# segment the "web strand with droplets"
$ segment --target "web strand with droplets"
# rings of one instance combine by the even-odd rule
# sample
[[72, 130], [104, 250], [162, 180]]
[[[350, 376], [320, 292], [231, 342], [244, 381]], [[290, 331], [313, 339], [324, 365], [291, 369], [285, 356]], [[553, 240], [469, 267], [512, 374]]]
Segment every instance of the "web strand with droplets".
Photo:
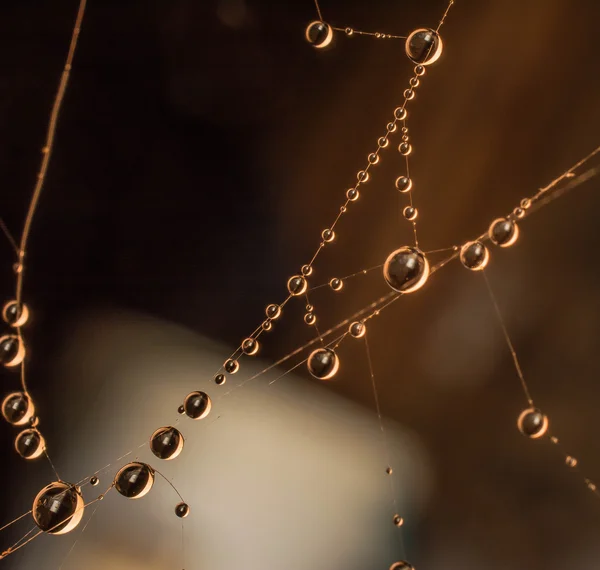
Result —
[[21, 270], [17, 273], [16, 302], [20, 304], [23, 284], [23, 277], [25, 272], [24, 259], [26, 255], [28, 240], [34, 216], [44, 184], [53, 149], [58, 118], [68, 82], [86, 7], [86, 0], [80, 0], [79, 6], [66, 61], [52, 108], [45, 143], [42, 152], [43, 156], [39, 172], [25, 220], [19, 248], [19, 261], [22, 265]]
[[[352, 321], [371, 311], [369, 315], [364, 319], [366, 321], [380, 314], [382, 310], [388, 307], [403, 295], [396, 292], [389, 292], [355, 313], [351, 316], [331, 328], [322, 335], [324, 339], [341, 328], [346, 326]], [[288, 354], [237, 386], [232, 390], [222, 395], [219, 399], [223, 398], [244, 385], [283, 363], [312, 345], [318, 341], [318, 339], [314, 339]], [[587, 171], [592, 173], [588, 176], [573, 177], [568, 186], [569, 189], [576, 187], [599, 173], [596, 169], [591, 169]], [[458, 253], [455, 252], [431, 268], [431, 274], [435, 273], [445, 266], [449, 262], [458, 257]], [[305, 359], [277, 378], [275, 381], [281, 378], [306, 361]], [[336, 347], [346, 336], [346, 332], [334, 340], [331, 344], [336, 343]], [[114, 462], [96, 472], [100, 472], [133, 452], [129, 451]], [[30, 513], [26, 513], [14, 521], [2, 528], [5, 528]], [[584, 163], [580, 161], [578, 164], [580, 166]], [[147, 444], [143, 443], [139, 448]]]

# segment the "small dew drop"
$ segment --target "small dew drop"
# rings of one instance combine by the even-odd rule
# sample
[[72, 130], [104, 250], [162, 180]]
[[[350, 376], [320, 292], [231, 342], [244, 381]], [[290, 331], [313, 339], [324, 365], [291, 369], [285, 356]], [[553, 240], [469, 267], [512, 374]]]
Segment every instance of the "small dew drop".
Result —
[[316, 317], [314, 313], [310, 312], [309, 312], [305, 314], [304, 319], [305, 323], [308, 325], [314, 325], [316, 322]]
[[359, 197], [359, 192], [356, 188], [347, 189], [346, 196], [349, 201], [356, 201]]
[[357, 173], [357, 180], [361, 183], [365, 183], [368, 181], [369, 177], [369, 176], [368, 172], [362, 170]]

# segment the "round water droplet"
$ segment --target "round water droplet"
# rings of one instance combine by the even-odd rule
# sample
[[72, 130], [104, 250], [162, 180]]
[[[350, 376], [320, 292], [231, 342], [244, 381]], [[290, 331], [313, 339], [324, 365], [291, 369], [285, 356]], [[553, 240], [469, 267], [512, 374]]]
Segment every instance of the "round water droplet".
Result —
[[313, 325], [315, 324], [317, 319], [316, 318], [315, 314], [311, 312], [309, 312], [305, 314], [304, 318], [304, 322], [308, 325]]
[[180, 405], [178, 408], [178, 413], [182, 415], [185, 413], [185, 409], [183, 405]]
[[332, 242], [335, 238], [335, 233], [333, 230], [329, 229], [324, 229], [321, 235], [323, 240], [327, 243], [328, 243]]
[[404, 121], [407, 117], [407, 111], [405, 107], [399, 107], [395, 109], [394, 114], [395, 118], [399, 121]]
[[513, 215], [518, 218], [520, 219], [524, 217], [525, 213], [523, 209], [519, 207], [518, 207], [513, 210]]
[[154, 471], [148, 464], [137, 462], [132, 462], [121, 468], [117, 473], [114, 479], [115, 490], [125, 497], [131, 499], [138, 499], [146, 495], [152, 488], [154, 481]]
[[344, 29], [347, 36], [352, 36], [354, 34], [354, 30], [352, 28], [348, 27]]
[[38, 528], [47, 534], [60, 535], [65, 534], [77, 527], [84, 515], [84, 502], [79, 489], [75, 486], [58, 480], [43, 488], [34, 499], [32, 510], [33, 519]]
[[517, 424], [519, 431], [524, 435], [532, 439], [536, 439], [545, 435], [548, 431], [549, 423], [547, 416], [542, 413], [538, 408], [528, 408], [521, 413], [518, 419]]
[[343, 281], [339, 278], [334, 278], [330, 280], [329, 284], [332, 290], [338, 292], [342, 290], [343, 286]]
[[306, 27], [305, 38], [315, 48], [321, 49], [331, 44], [333, 37], [333, 29], [327, 23], [320, 21], [313, 21]]
[[353, 338], [363, 338], [366, 333], [366, 326], [363, 322], [355, 321], [349, 327], [349, 332]]
[[412, 150], [412, 146], [407, 142], [403, 142], [399, 145], [398, 149], [400, 153], [404, 156], [407, 156], [411, 154]]
[[419, 81], [418, 77], [412, 77], [409, 82], [411, 86], [411, 87], [415, 88], [419, 86], [420, 81]]
[[28, 460], [35, 459], [41, 456], [45, 449], [45, 441], [42, 435], [35, 429], [26, 429], [18, 434], [15, 440], [15, 448], [18, 454], [23, 458]]
[[424, 254], [417, 248], [405, 246], [396, 250], [389, 255], [384, 264], [383, 271], [384, 278], [390, 287], [395, 290], [404, 293], [408, 293], [413, 292], [421, 288], [427, 280], [430, 272], [429, 263]]
[[412, 188], [412, 181], [409, 177], [405, 176], [401, 176], [396, 180], [395, 185], [396, 187], [400, 192], [405, 193], [409, 192]]
[[0, 338], [0, 364], [2, 364], [6, 367], [13, 367], [21, 364], [25, 356], [25, 347], [17, 335], [6, 335], [1, 337]]
[[226, 381], [226, 376], [223, 374], [217, 374], [214, 379], [216, 385], [221, 385], [225, 383]]
[[2, 414], [5, 420], [11, 424], [17, 426], [24, 425], [30, 422], [34, 415], [35, 411], [34, 405], [31, 399], [23, 392], [13, 392], [5, 397], [2, 403]]
[[268, 305], [265, 311], [267, 317], [272, 320], [278, 319], [281, 316], [282, 310], [280, 306], [276, 304], [272, 304]]
[[293, 296], [297, 296], [301, 295], [305, 293], [307, 289], [307, 281], [303, 276], [297, 275], [292, 277], [287, 281], [287, 286], [289, 293]]
[[2, 315], [3, 320], [12, 327], [21, 327], [27, 323], [29, 316], [29, 310], [26, 304], [19, 304], [14, 300], [6, 303], [3, 308]]
[[210, 413], [212, 405], [210, 397], [205, 392], [195, 391], [197, 392], [192, 392], [186, 396], [184, 403], [184, 410], [187, 416], [195, 420], [203, 419]]
[[181, 452], [184, 446], [184, 439], [181, 433], [175, 428], [171, 426], [161, 427], [153, 433], [150, 439], [150, 448], [153, 454], [157, 457], [164, 460], [171, 460], [176, 458]]
[[517, 241], [519, 234], [519, 229], [517, 223], [512, 220], [504, 218], [500, 218], [493, 221], [489, 228], [488, 233], [490, 240], [495, 244], [501, 247], [508, 247], [512, 245]]
[[368, 155], [368, 162], [372, 165], [374, 165], [378, 163], [379, 161], [379, 155], [376, 153], [372, 153]]
[[378, 140], [378, 146], [382, 148], [386, 148], [388, 146], [389, 142], [388, 138], [386, 137], [380, 137]]
[[272, 328], [272, 322], [269, 320], [267, 320], [263, 322], [261, 326], [264, 331], [270, 331]]
[[339, 360], [336, 354], [332, 349], [326, 348], [318, 348], [312, 352], [308, 358], [307, 363], [308, 369], [311, 375], [316, 378], [322, 380], [327, 380], [332, 378], [339, 370]]
[[421, 28], [412, 32], [406, 40], [405, 47], [406, 54], [413, 62], [424, 66], [429, 65], [438, 60], [441, 55], [443, 47], [443, 43], [441, 38], [438, 33], [431, 29], [427, 28]]
[[426, 70], [424, 66], [422, 65], [417, 65], [414, 69], [415, 74], [418, 76], [422, 76], [425, 74]]
[[388, 466], [386, 469], [386, 474], [390, 475], [394, 472], [393, 471], [392, 467]]
[[463, 245], [460, 252], [460, 260], [464, 267], [473, 271], [482, 270], [487, 266], [490, 257], [488, 248], [482, 243], [478, 241], [470, 242]]
[[412, 221], [416, 220], [417, 216], [418, 216], [418, 212], [417, 208], [410, 206], [408, 206], [403, 209], [403, 215], [407, 220]]
[[176, 516], [180, 518], [184, 518], [188, 516], [190, 512], [190, 508], [188, 504], [184, 502], [181, 502], [177, 504], [175, 508], [175, 512]]
[[365, 183], [368, 181], [369, 177], [369, 173], [365, 171], [362, 170], [357, 173], [357, 180], [361, 183]]
[[96, 486], [99, 484], [99, 480], [98, 477], [94, 476], [93, 475], [90, 479], [90, 483], [92, 486]]
[[406, 89], [403, 94], [404, 96], [407, 100], [411, 100], [414, 99], [415, 93], [412, 89]]
[[313, 273], [313, 269], [311, 265], [303, 265], [301, 269], [301, 272], [303, 276], [309, 276]]
[[396, 131], [397, 129], [396, 123], [393, 121], [392, 121], [387, 124], [386, 128], [388, 132], [388, 133], [392, 133]]
[[396, 514], [393, 518], [393, 522], [395, 526], [400, 527], [404, 524], [404, 520], [400, 515]]
[[238, 372], [240, 367], [239, 363], [237, 360], [229, 358], [224, 364], [224, 367], [225, 371], [229, 374], [234, 374]]
[[260, 344], [258, 340], [249, 337], [245, 339], [242, 343], [241, 347], [244, 354], [251, 356], [256, 355], [260, 348]]
[[356, 188], [347, 189], [346, 196], [349, 201], [356, 201], [359, 197], [359, 192]]

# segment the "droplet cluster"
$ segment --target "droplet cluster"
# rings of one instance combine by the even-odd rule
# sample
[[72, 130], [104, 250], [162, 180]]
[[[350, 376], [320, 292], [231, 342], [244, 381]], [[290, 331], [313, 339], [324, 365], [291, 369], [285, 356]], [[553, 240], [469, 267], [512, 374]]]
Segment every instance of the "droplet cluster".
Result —
[[[428, 28], [419, 28], [408, 35], [405, 42], [405, 53], [415, 65], [414, 73], [403, 93], [404, 103], [395, 109], [393, 119], [386, 124], [386, 134], [377, 140], [377, 149], [367, 155], [365, 168], [356, 172], [356, 184], [345, 191], [345, 200], [333, 222], [321, 232], [319, 247], [310, 262], [301, 266], [299, 273], [291, 276], [286, 282], [288, 298], [280, 304], [269, 304], [265, 309], [266, 318], [252, 334], [246, 337], [214, 376], [214, 385], [220, 386], [226, 383], [227, 376], [239, 373], [241, 356], [256, 356], [261, 348], [260, 334], [271, 331], [274, 324], [282, 315], [284, 306], [292, 298], [306, 298], [304, 323], [317, 329], [317, 315], [309, 299], [309, 279], [314, 273], [314, 262], [320, 251], [337, 241], [336, 225], [350, 204], [360, 198], [359, 188], [370, 180], [374, 167], [381, 162], [381, 151], [389, 146], [391, 136], [398, 131], [402, 135], [397, 149], [405, 164], [405, 172], [396, 178], [395, 186], [399, 194], [409, 197], [409, 204], [402, 208], [402, 216], [413, 224], [415, 245], [400, 247], [389, 254], [383, 265], [383, 278], [396, 296], [417, 291], [426, 283], [432, 271], [426, 254], [419, 248], [416, 232], [417, 209], [413, 204], [413, 181], [410, 176], [408, 158], [414, 150], [407, 125], [407, 104], [415, 99], [427, 66], [437, 61], [442, 54], [443, 44], [438, 31]], [[43, 488], [35, 498], [31, 513], [38, 528], [46, 534], [64, 534], [77, 526], [82, 518], [85, 505], [78, 485], [57, 481]], [[525, 218], [537, 196], [524, 198], [508, 216], [494, 220], [485, 234], [454, 249], [463, 266], [472, 271], [481, 271], [488, 265], [490, 258], [489, 242], [501, 248], [512, 246], [520, 236], [517, 221]], [[35, 459], [46, 451], [45, 440], [37, 428], [38, 422], [33, 401], [25, 389], [7, 394], [2, 401], [2, 415], [9, 425], [24, 428], [15, 438], [15, 449], [24, 459]], [[307, 371], [317, 380], [330, 380], [338, 373], [341, 363], [336, 349], [346, 336], [363, 340], [369, 359], [369, 364], [376, 400], [377, 395], [366, 335], [368, 319], [378, 315], [385, 306], [373, 309], [366, 317], [355, 315], [358, 320], [347, 320], [342, 338], [326, 346], [318, 330], [317, 334], [322, 346], [313, 350], [306, 360]], [[19, 367], [25, 358], [25, 344], [20, 330], [29, 320], [29, 308], [18, 299], [5, 303], [1, 317], [10, 330], [0, 338], [0, 364], [8, 368]], [[148, 494], [160, 472], [147, 463], [133, 461], [121, 467], [114, 476], [111, 488], [128, 499], [138, 499]], [[343, 31], [346, 36], [371, 35], [381, 40], [400, 37], [378, 32], [363, 32], [349, 27], [338, 29], [323, 21], [319, 12], [319, 19], [310, 23], [305, 30], [306, 41], [319, 51], [333, 44], [334, 31]], [[149, 448], [156, 458], [167, 461], [176, 459], [183, 452], [184, 440], [182, 432], [174, 426], [166, 425], [155, 430], [149, 438]], [[531, 403], [517, 418], [517, 429], [529, 439], [540, 439], [549, 434], [549, 418]], [[178, 409], [179, 414], [195, 420], [204, 419], [211, 413], [212, 400], [205, 391], [193, 391], [188, 394]], [[347, 277], [333, 277], [324, 285], [334, 292], [343, 291]], [[190, 514], [190, 506], [183, 500], [175, 505], [175, 515], [183, 519]], [[402, 560], [391, 564], [390, 570], [415, 570], [410, 563]], [[578, 469], [579, 459], [565, 454], [565, 464], [572, 469]], [[404, 518], [397, 513], [391, 518], [397, 528], [404, 526]], [[99, 484], [99, 478], [95, 475], [86, 479], [93, 488]], [[595, 494], [598, 487], [590, 480], [584, 479], [586, 486]], [[14, 265], [17, 276], [23, 272], [23, 266], [21, 262]], [[560, 445], [556, 436], [548, 436], [552, 444]], [[388, 464], [384, 474], [391, 476], [394, 470]], [[522, 375], [515, 356], [515, 363], [522, 379]]]

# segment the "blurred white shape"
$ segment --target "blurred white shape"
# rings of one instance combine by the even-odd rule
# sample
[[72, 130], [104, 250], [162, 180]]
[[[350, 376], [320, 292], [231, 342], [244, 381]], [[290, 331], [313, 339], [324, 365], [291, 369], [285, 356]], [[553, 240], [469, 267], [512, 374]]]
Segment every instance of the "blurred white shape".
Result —
[[[138, 501], [128, 500], [111, 490], [62, 570], [73, 568], [164, 568], [259, 569], [284, 567], [288, 570], [385, 569], [399, 553], [394, 513], [376, 414], [335, 395], [317, 383], [288, 375], [269, 386], [283, 371], [277, 369], [224, 396], [236, 385], [268, 364], [244, 357], [240, 371], [223, 386], [214, 385], [213, 375], [231, 351], [180, 328], [135, 314], [94, 314], [74, 327], [59, 373], [65, 379], [66, 401], [62, 421], [71, 425], [53, 457], [63, 478], [76, 482], [132, 449], [132, 453], [101, 473], [98, 487], [84, 486], [84, 496], [88, 502], [109, 486], [117, 469], [131, 460], [146, 461], [173, 481], [192, 510], [185, 520], [185, 564], [181, 552], [181, 521], [173, 511], [180, 498], [159, 476], [150, 494]], [[420, 443], [391, 422], [386, 422], [400, 512], [409, 526], [429, 492], [431, 477]], [[161, 425], [176, 425], [185, 437], [184, 451], [174, 462], [160, 462], [143, 443]], [[23, 557], [28, 568], [52, 562], [58, 567], [71, 542], [59, 542], [52, 536], [31, 544]], [[214, 402], [209, 417], [198, 422], [176, 413], [188, 391], [205, 390]]]

